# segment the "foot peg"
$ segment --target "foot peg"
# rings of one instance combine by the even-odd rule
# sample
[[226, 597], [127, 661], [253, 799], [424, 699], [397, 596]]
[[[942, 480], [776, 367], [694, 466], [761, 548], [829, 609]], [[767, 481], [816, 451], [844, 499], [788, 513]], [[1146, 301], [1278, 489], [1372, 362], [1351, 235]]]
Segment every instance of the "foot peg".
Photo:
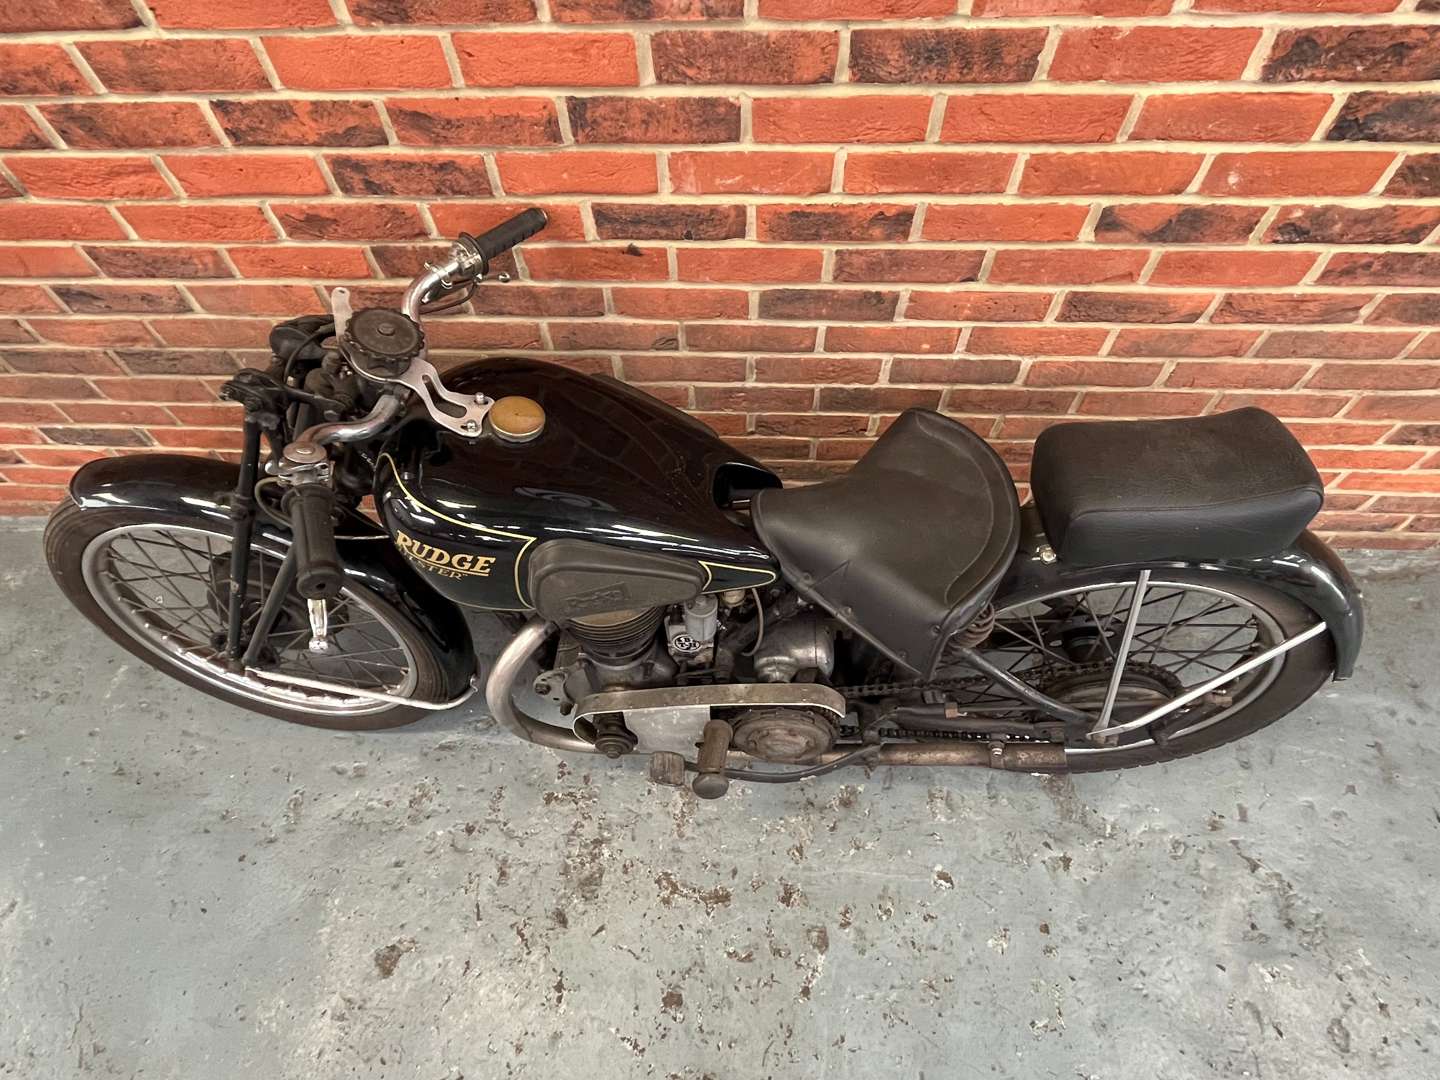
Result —
[[724, 771], [727, 763], [730, 744], [734, 733], [732, 726], [724, 720], [712, 718], [705, 725], [697, 762], [697, 774], [691, 786], [698, 798], [715, 799], [722, 797], [728, 790], [729, 780]]

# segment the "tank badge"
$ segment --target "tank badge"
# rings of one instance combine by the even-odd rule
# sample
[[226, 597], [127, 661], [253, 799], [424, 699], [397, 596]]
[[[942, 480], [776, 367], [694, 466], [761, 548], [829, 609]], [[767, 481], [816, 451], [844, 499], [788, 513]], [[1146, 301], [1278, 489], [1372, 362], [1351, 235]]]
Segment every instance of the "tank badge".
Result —
[[400, 531], [395, 531], [395, 546], [413, 562], [423, 569], [443, 577], [458, 579], [470, 576], [489, 576], [496, 558], [461, 552], [448, 552], [433, 545], [422, 542]]

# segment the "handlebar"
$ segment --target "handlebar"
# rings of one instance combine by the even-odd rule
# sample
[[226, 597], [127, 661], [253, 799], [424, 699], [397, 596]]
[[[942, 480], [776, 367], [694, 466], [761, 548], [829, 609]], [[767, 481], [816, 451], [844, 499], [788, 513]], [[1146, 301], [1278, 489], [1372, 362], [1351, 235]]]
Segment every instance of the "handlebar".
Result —
[[544, 211], [538, 208], [529, 208], [478, 236], [462, 233], [457, 243], [469, 249], [482, 260], [481, 273], [484, 273], [490, 261], [542, 230], [548, 223], [548, 218]]
[[344, 578], [335, 541], [333, 515], [336, 494], [327, 484], [320, 482], [302, 482], [290, 488], [282, 503], [282, 509], [290, 516], [297, 573], [296, 589], [304, 599], [336, 599], [339, 595]]

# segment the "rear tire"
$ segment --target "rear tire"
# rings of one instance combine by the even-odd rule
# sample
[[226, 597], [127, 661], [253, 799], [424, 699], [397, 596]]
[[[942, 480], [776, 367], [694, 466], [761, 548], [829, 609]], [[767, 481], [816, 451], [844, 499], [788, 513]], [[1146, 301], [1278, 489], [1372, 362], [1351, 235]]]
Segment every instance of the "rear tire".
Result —
[[[1329, 633], [1319, 634], [1272, 661], [1280, 666], [1260, 692], [1240, 707], [1187, 734], [1183, 724], [1163, 747], [1148, 740], [1139, 745], [1091, 748], [1072, 744], [1067, 747], [1067, 766], [1054, 772], [1090, 772], [1137, 767], [1190, 756], [1225, 745], [1260, 730], [1301, 706], [1328, 681], [1334, 670], [1334, 645]], [[1154, 574], [1169, 583], [1201, 585], [1228, 593], [1250, 604], [1268, 617], [1281, 641], [1305, 630], [1319, 621], [1314, 613], [1291, 597], [1246, 577], [1215, 572], [1181, 571], [1158, 568]], [[1062, 581], [1066, 587], [1079, 588], [1115, 581], [1114, 575], [1098, 575], [1088, 578], [1080, 576]], [[1003, 612], [1007, 601], [998, 599], [995, 606]]]
[[[229, 534], [209, 519], [127, 509], [83, 509], [67, 498], [51, 515], [43, 536], [47, 562], [57, 584], [82, 615], [128, 652], [184, 684], [232, 704], [288, 722], [336, 730], [375, 730], [408, 724], [424, 716], [427, 710], [350, 699], [354, 708], [326, 709], [318, 699], [314, 705], [286, 693], [268, 694], [265, 685], [225, 673], [219, 665], [197, 660], [184, 661], [116, 615], [86, 575], [87, 551], [93, 560], [92, 545], [104, 545], [107, 536], [129, 528], [173, 528], [210, 535], [228, 552]], [[396, 653], [406, 656], [408, 695], [421, 700], [436, 700], [446, 694], [442, 665], [424, 635], [411, 624], [406, 615], [372, 591], [347, 580], [341, 598], [374, 619], [397, 641]], [[259, 543], [254, 550], [271, 559], [280, 552], [266, 553]]]

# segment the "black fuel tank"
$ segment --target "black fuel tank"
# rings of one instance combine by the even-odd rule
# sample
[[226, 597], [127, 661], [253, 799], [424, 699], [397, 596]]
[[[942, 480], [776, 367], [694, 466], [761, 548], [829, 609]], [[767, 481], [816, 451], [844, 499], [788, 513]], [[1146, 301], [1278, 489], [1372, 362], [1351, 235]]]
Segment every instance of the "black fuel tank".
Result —
[[546, 427], [534, 441], [511, 444], [490, 433], [467, 439], [436, 428], [423, 414], [404, 424], [381, 453], [375, 484], [376, 503], [397, 546], [440, 592], [460, 604], [496, 610], [526, 610], [533, 606], [525, 585], [528, 559], [538, 545], [552, 539], [583, 539], [618, 547], [685, 557], [703, 567], [707, 592], [761, 585], [776, 579], [778, 566], [749, 530], [721, 508], [731, 497], [780, 483], [773, 473], [728, 445], [691, 417], [621, 382], [523, 358], [499, 357], [473, 361], [446, 373], [445, 384], [458, 392], [533, 398], [546, 410]]

